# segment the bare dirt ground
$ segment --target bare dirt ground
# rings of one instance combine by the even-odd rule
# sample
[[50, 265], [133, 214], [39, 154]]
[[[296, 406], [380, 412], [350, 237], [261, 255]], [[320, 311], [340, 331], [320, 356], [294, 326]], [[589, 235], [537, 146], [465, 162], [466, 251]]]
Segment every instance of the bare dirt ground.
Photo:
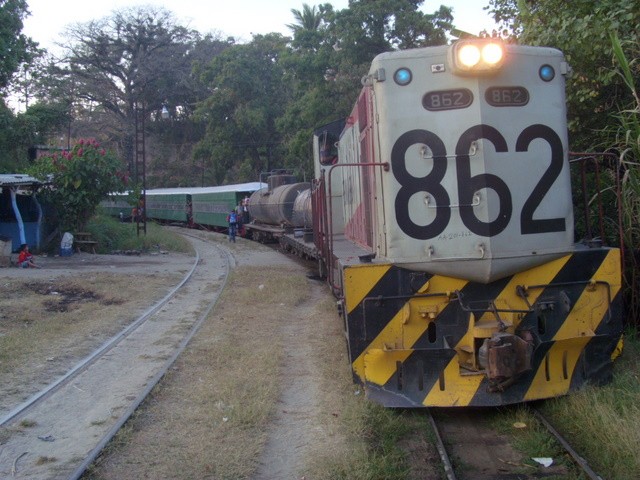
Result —
[[[336, 424], [341, 420], [343, 405], [336, 401], [346, 387], [350, 392], [352, 387], [344, 354], [344, 345], [333, 301], [323, 283], [307, 278], [308, 267], [261, 245], [240, 241], [235, 244], [223, 244], [232, 256], [235, 267], [221, 300], [183, 354], [127, 427], [114, 441], [86, 478], [107, 479], [133, 478], [302, 479], [316, 459], [330, 457], [344, 450], [344, 438]], [[341, 383], [327, 384], [327, 363]], [[335, 372], [334, 361], [341, 365], [340, 371]]]

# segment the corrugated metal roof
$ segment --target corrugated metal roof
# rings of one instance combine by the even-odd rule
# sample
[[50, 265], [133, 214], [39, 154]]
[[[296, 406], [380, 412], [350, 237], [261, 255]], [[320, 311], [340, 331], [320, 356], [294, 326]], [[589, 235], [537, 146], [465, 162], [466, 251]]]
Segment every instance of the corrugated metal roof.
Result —
[[23, 174], [0, 174], [0, 186], [21, 186], [36, 185], [40, 185], [42, 182], [35, 178], [29, 175]]

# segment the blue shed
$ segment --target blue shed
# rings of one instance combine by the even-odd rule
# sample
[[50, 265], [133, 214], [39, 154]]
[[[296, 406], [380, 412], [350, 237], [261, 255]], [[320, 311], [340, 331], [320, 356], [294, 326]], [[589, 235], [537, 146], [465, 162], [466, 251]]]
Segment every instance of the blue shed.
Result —
[[17, 251], [21, 244], [26, 243], [32, 248], [38, 250], [41, 246], [41, 237], [43, 221], [43, 213], [42, 208], [36, 197], [36, 191], [43, 183], [33, 177], [23, 174], [0, 174], [0, 237], [11, 240], [12, 246], [12, 251]]

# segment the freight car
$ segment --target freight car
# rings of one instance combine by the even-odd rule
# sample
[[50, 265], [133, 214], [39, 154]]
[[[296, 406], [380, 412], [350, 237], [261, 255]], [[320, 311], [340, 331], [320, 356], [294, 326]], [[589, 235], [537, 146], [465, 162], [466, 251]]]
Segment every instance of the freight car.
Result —
[[[310, 190], [303, 185], [280, 185], [281, 179], [251, 196], [252, 230], [270, 233], [313, 254], [339, 302], [354, 380], [364, 385], [368, 396], [383, 405], [397, 407], [444, 406], [496, 406], [559, 396], [588, 384], [608, 381], [613, 360], [620, 352], [622, 343], [621, 272], [620, 251], [591, 242], [575, 243], [568, 153], [564, 85], [569, 68], [561, 52], [550, 48], [507, 45], [488, 39], [459, 41], [451, 45], [384, 53], [374, 59], [358, 99], [348, 119], [319, 128], [314, 135], [315, 178]], [[300, 195], [308, 196], [313, 218], [301, 224], [293, 220], [294, 203]]]

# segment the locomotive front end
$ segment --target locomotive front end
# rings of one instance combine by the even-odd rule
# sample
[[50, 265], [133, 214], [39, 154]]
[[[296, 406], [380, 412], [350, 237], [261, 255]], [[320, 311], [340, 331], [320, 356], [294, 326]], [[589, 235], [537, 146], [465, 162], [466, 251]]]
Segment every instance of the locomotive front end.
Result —
[[569, 71], [563, 55], [555, 49], [506, 45], [488, 39], [378, 55], [363, 82], [364, 88], [339, 141], [339, 164], [344, 163], [330, 199], [335, 211], [338, 200], [342, 203], [343, 235], [371, 255], [338, 257], [342, 306], [354, 378], [365, 385], [369, 396], [386, 406], [495, 406], [562, 395], [587, 383], [607, 381], [622, 335], [619, 250], [575, 244], [563, 76]]

